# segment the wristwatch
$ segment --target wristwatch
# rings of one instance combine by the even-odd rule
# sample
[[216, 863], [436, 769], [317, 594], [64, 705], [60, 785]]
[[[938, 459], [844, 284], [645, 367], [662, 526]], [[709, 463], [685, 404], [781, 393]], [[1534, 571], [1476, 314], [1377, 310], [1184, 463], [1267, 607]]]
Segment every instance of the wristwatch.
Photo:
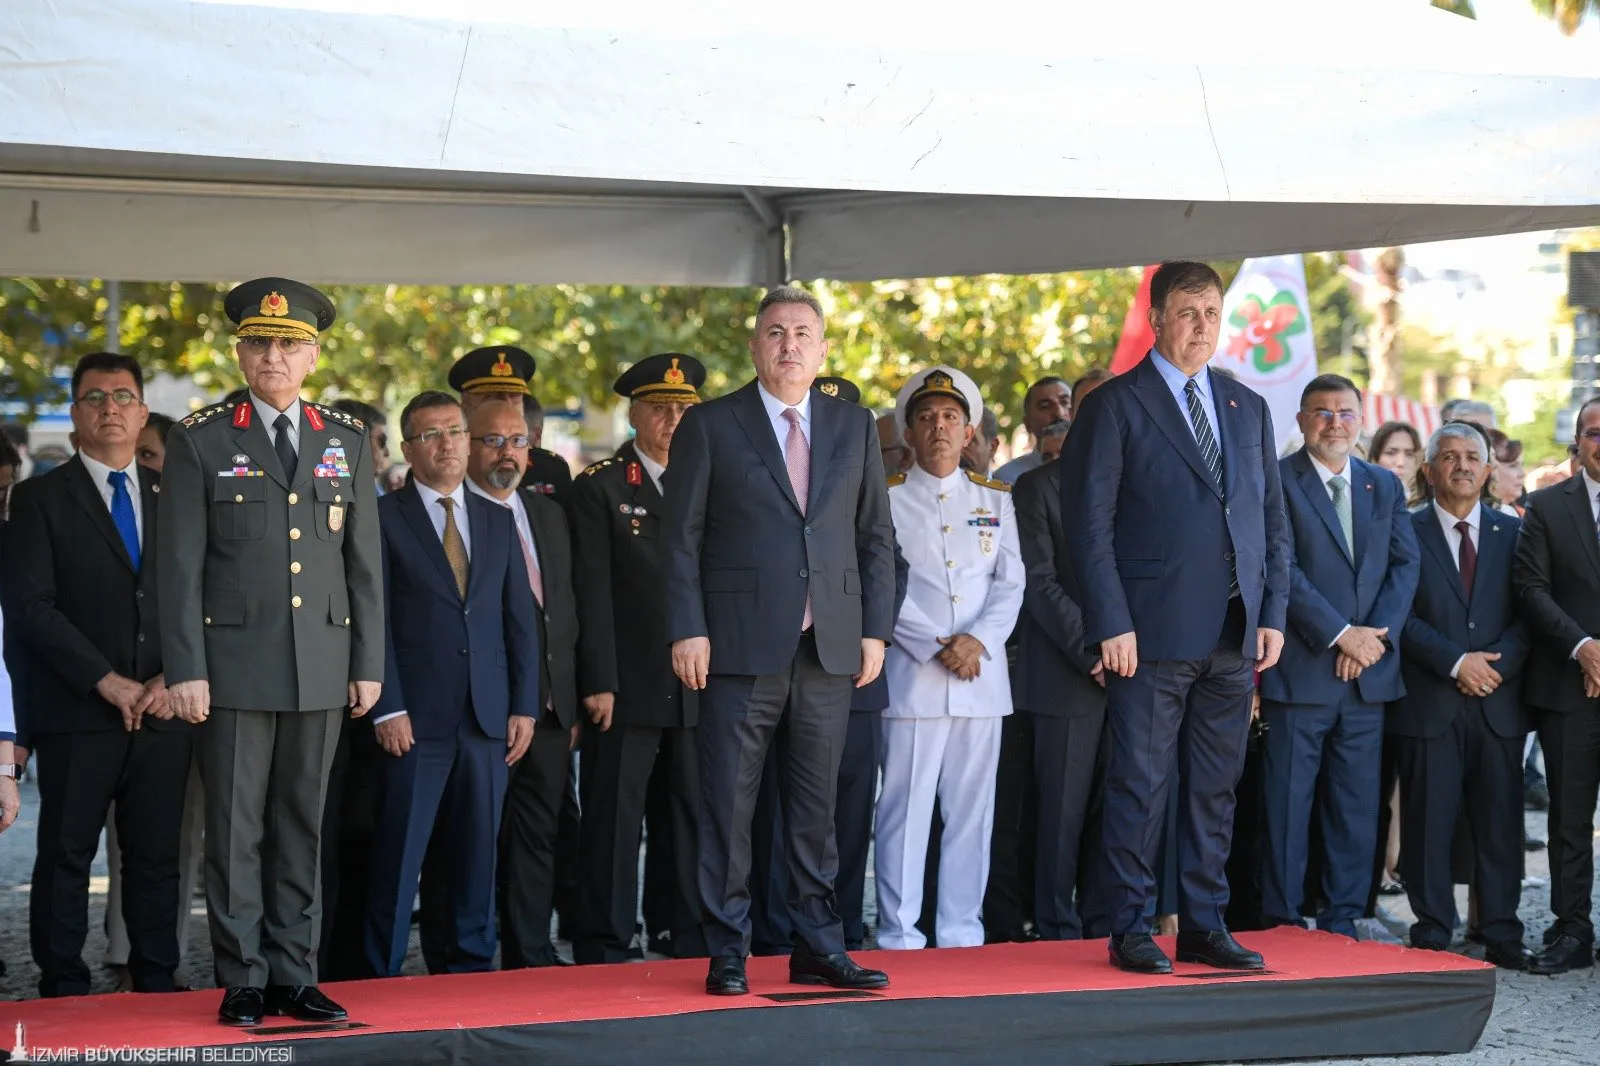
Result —
[[10, 778], [21, 779], [21, 769], [19, 765], [14, 763], [0, 763], [0, 778]]

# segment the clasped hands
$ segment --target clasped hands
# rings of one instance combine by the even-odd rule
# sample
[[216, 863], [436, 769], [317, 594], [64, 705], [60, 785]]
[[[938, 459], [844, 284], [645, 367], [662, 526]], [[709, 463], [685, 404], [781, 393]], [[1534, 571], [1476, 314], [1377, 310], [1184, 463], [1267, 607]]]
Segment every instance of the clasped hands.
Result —
[[160, 720], [170, 720], [175, 714], [164, 680], [164, 675], [158, 675], [144, 684], [114, 672], [108, 673], [97, 682], [96, 691], [100, 696], [119, 710], [126, 731], [139, 731], [144, 715]]
[[1334, 642], [1339, 651], [1336, 661], [1336, 676], [1342, 681], [1353, 681], [1365, 670], [1379, 661], [1387, 649], [1382, 639], [1387, 635], [1389, 629], [1352, 625]]
[[938, 662], [962, 681], [972, 681], [981, 675], [981, 660], [987, 653], [985, 645], [976, 638], [966, 633], [958, 633], [948, 637], [937, 638], [942, 650], [935, 656]]

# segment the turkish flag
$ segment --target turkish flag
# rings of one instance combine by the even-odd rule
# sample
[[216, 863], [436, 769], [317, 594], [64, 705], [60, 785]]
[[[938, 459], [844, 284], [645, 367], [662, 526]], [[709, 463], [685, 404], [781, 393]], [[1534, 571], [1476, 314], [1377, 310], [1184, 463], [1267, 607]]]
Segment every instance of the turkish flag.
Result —
[[1157, 266], [1145, 266], [1142, 282], [1133, 303], [1129, 309], [1110, 369], [1115, 374], [1120, 374], [1135, 367], [1154, 344], [1154, 333], [1149, 323], [1148, 311], [1151, 305], [1151, 282]]

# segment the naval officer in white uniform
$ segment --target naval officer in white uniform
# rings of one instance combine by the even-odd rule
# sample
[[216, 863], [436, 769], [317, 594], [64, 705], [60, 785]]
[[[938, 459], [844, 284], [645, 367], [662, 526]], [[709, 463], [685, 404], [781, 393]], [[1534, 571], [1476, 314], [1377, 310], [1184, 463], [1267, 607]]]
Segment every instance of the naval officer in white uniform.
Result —
[[1004, 649], [1023, 602], [1025, 579], [1008, 485], [959, 469], [960, 456], [983, 409], [980, 392], [969, 376], [948, 367], [936, 367], [917, 373], [900, 392], [896, 411], [916, 458], [911, 470], [891, 476], [889, 497], [897, 538], [909, 565], [909, 584], [885, 664], [890, 702], [881, 719], [882, 789], [877, 808], [875, 872], [879, 898], [879, 948], [920, 949], [927, 941], [915, 924], [922, 909], [924, 868], [933, 807], [937, 796], [945, 821], [941, 837], [936, 942], [941, 947], [982, 945], [985, 939], [981, 913], [987, 874], [1002, 718], [1013, 708]]

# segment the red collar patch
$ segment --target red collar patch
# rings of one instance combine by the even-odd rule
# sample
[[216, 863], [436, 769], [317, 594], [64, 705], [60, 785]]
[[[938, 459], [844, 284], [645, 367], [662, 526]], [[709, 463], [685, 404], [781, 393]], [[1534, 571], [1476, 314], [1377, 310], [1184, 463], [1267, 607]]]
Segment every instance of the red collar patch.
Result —
[[236, 404], [232, 420], [233, 427], [237, 429], [247, 429], [251, 423], [252, 404], [246, 400]]
[[635, 461], [630, 461], [626, 467], [626, 478], [628, 485], [636, 487], [642, 485], [642, 467], [640, 463]]
[[320, 432], [325, 429], [325, 423], [315, 408], [309, 404], [304, 404], [303, 409], [309, 423], [314, 430]]

